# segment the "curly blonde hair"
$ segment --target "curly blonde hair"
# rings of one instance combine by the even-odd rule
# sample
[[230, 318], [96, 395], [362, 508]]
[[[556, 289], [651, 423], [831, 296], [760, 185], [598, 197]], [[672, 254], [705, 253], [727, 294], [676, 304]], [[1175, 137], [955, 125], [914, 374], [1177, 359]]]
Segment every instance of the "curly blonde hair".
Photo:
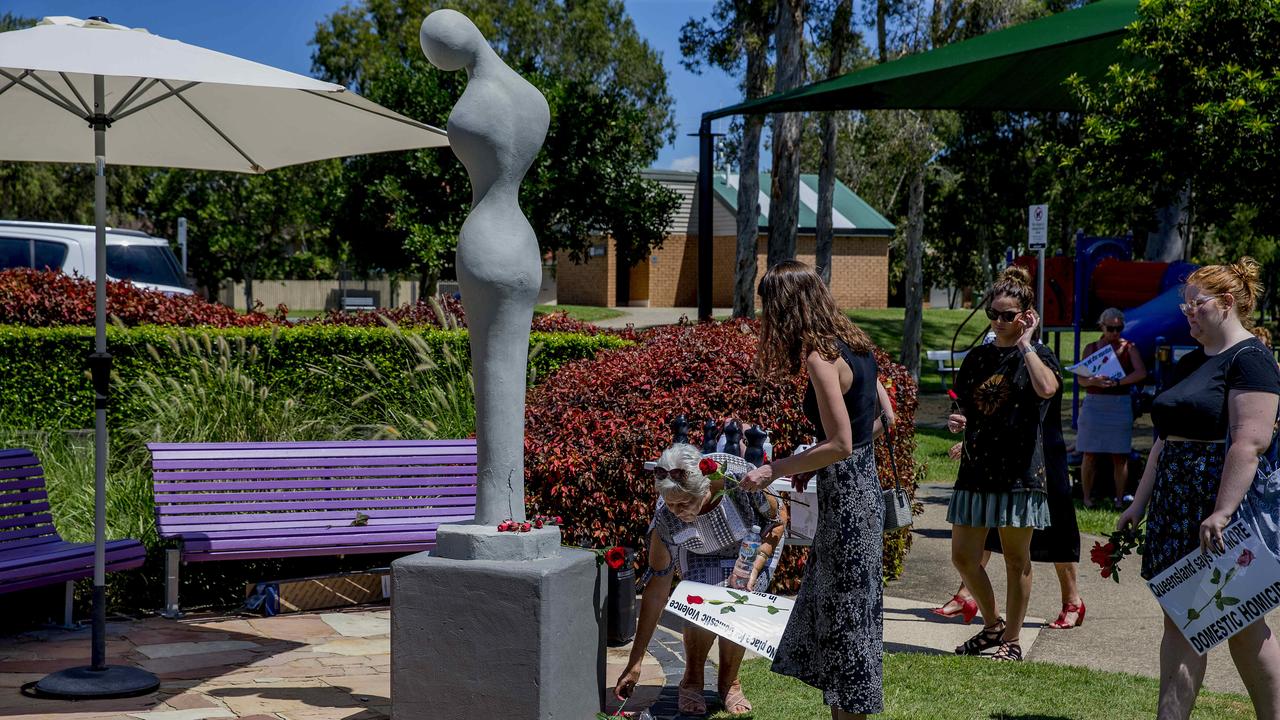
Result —
[[799, 261], [787, 260], [774, 265], [763, 276], [758, 287], [762, 308], [760, 348], [756, 358], [757, 368], [762, 374], [797, 373], [810, 353], [815, 351], [831, 362], [841, 355], [835, 340], [842, 340], [852, 352], [872, 352], [874, 345], [869, 336], [840, 311], [830, 290], [813, 268]]

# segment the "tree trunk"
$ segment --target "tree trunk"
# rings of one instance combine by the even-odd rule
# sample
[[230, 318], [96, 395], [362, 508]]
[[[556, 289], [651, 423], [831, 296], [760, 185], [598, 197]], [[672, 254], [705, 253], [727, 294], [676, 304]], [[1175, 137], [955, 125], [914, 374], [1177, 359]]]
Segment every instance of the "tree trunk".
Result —
[[[799, 177], [801, 118], [797, 113], [786, 112], [773, 114], [773, 171], [770, 196], [768, 257], [769, 267], [795, 257], [799, 196]], [[805, 0], [782, 0], [779, 4], [779, 12], [776, 39], [775, 94], [798, 87], [803, 83], [804, 67], [803, 37], [805, 10]]]
[[1187, 248], [1187, 235], [1189, 235], [1189, 215], [1188, 210], [1190, 190], [1189, 185], [1181, 192], [1173, 203], [1157, 212], [1156, 217], [1158, 224], [1157, 230], [1148, 234], [1144, 257], [1146, 261], [1172, 262], [1184, 259]]
[[889, 0], [877, 0], [876, 16], [877, 50], [878, 60], [881, 64], [887, 61], [887, 21], [889, 13]]
[[905, 283], [905, 302], [904, 325], [900, 362], [914, 377], [919, 380], [922, 327], [923, 295], [923, 261], [924, 182], [927, 163], [922, 162], [916, 170], [910, 186], [904, 279]]
[[759, 237], [759, 154], [764, 118], [759, 115], [749, 115], [744, 118], [743, 137], [739, 162], [739, 179], [736, 216], [737, 232], [735, 278], [733, 304], [733, 317], [753, 318], [755, 314], [755, 280], [757, 273], [757, 252]]
[[[831, 281], [831, 263], [833, 240], [833, 203], [836, 155], [836, 117], [834, 111], [825, 111], [821, 119], [821, 134], [822, 148], [819, 167], [815, 257], [816, 269], [829, 287]], [[831, 78], [839, 76], [843, 68], [843, 59], [852, 35], [852, 0], [839, 0], [832, 19], [831, 38], [831, 55], [826, 77]]]
[[[739, 178], [736, 219], [737, 233], [733, 312], [733, 317], [752, 318], [755, 314], [755, 279], [757, 272], [757, 252], [759, 237], [759, 156], [764, 117], [760, 115], [747, 115], [744, 119], [742, 144], [739, 150]], [[755, 21], [744, 22], [742, 39], [746, 52], [745, 93], [747, 100], [765, 96], [768, 73], [768, 18], [755, 17]]]

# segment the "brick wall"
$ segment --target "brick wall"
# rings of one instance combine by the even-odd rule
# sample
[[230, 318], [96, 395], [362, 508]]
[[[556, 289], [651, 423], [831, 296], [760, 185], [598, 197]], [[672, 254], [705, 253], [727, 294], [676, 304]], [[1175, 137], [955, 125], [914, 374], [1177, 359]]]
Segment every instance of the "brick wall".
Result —
[[556, 286], [557, 302], [561, 304], [612, 307], [616, 305], [616, 269], [615, 260], [616, 254], [610, 241], [605, 256], [589, 258], [581, 264], [576, 264], [571, 261], [567, 252], [559, 251], [556, 256]]
[[[840, 308], [882, 308], [887, 306], [888, 288], [888, 237], [848, 237], [834, 240], [832, 261], [832, 290]], [[631, 299], [638, 300], [647, 296], [649, 307], [691, 307], [697, 304], [697, 235], [671, 234], [661, 247], [652, 251], [648, 263], [647, 294], [638, 285], [645, 273], [632, 271]], [[611, 242], [606, 256], [593, 258], [581, 265], [572, 264], [564, 252], [557, 254], [557, 294], [559, 303], [612, 307], [616, 305], [616, 277], [615, 252]], [[713, 268], [712, 305], [718, 308], [731, 307], [736, 255], [736, 236], [719, 235], [713, 238], [714, 264]], [[812, 265], [815, 261], [815, 240], [813, 235], [800, 235], [797, 240], [797, 259]], [[766, 270], [767, 236], [762, 233], [757, 242], [757, 272], [753, 287]]]

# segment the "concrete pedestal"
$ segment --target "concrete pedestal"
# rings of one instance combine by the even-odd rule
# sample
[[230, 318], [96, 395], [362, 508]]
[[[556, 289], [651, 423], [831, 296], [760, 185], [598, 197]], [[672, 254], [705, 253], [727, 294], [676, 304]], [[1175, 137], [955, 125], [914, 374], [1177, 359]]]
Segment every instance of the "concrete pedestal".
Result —
[[553, 557], [519, 561], [441, 558], [422, 553], [392, 562], [392, 720], [492, 720], [501, 716], [529, 720], [578, 720], [591, 717], [603, 707], [606, 581], [593, 553], [563, 548]]

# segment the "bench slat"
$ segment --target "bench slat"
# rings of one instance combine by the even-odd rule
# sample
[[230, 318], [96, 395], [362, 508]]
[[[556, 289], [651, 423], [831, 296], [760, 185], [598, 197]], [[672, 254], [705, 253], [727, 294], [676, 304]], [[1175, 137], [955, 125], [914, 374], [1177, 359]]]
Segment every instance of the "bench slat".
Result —
[[[94, 555], [94, 545], [90, 543], [71, 543], [59, 540], [28, 552], [20, 554], [7, 554], [0, 559], [0, 574], [26, 567], [31, 567], [37, 572], [44, 568], [52, 568], [59, 563], [67, 563], [78, 559], [82, 561], [87, 560], [91, 565]], [[139, 542], [131, 540], [108, 541], [109, 552], [117, 554], [131, 552], [134, 547], [145, 554]]]
[[241, 490], [258, 490], [266, 488], [293, 489], [322, 489], [402, 487], [449, 487], [460, 486], [474, 488], [476, 483], [475, 475], [460, 475], [407, 478], [359, 478], [345, 479], [338, 483], [324, 479], [294, 480], [245, 480], [169, 482], [165, 475], [156, 478], [165, 477], [165, 482], [155, 481], [152, 487], [157, 496], [174, 492]]
[[474, 485], [469, 487], [415, 487], [315, 490], [282, 490], [263, 492], [249, 492], [167, 493], [156, 498], [157, 503], [176, 504], [219, 502], [246, 502], [287, 500], [294, 501], [308, 500], [365, 499], [375, 500], [400, 498], [408, 502], [432, 502], [435, 497], [464, 496], [475, 497], [476, 489]]
[[57, 537], [56, 531], [51, 524], [39, 524], [23, 528], [7, 530], [0, 534], [0, 549], [7, 549], [11, 547], [17, 547], [16, 543], [27, 538], [46, 536]]
[[52, 525], [52, 517], [48, 514], [26, 514], [16, 517], [8, 517], [0, 520], [0, 543], [2, 543], [4, 535], [3, 529], [10, 528], [34, 525]]
[[[228, 459], [167, 460], [154, 459], [152, 463], [153, 471], [186, 470], [207, 470], [249, 468], [257, 469], [270, 468], [296, 468], [303, 464], [296, 459], [286, 458], [269, 458], [249, 459], [232, 458]], [[358, 464], [365, 467], [400, 465], [420, 467], [424, 470], [438, 466], [432, 455], [409, 457], [398, 455], [397, 456], [361, 458]], [[350, 458], [339, 457], [335, 458], [310, 458], [304, 465], [312, 468], [333, 467], [347, 467], [353, 465]], [[464, 464], [475, 465], [475, 452], [465, 453], [461, 447], [451, 455], [441, 455], [438, 457], [465, 457]]]
[[[198, 526], [221, 527], [248, 524], [270, 525], [286, 528], [294, 524], [303, 525], [314, 522], [332, 525], [346, 525], [357, 517], [353, 511], [314, 511], [310, 512], [234, 514], [214, 516], [202, 513], [157, 516], [157, 527], [160, 533], [166, 537], [177, 536], [189, 528]], [[371, 509], [365, 512], [371, 522], [393, 520], [404, 523], [404, 518], [425, 520], [431, 523], [450, 521], [440, 518], [465, 516], [469, 509], [473, 518], [474, 514], [471, 505], [454, 507], [402, 509], [389, 510], [383, 509]]]
[[372, 500], [309, 502], [292, 502], [288, 501], [276, 502], [188, 504], [177, 506], [158, 506], [157, 511], [163, 515], [195, 512], [206, 513], [229, 513], [270, 512], [317, 509], [322, 508], [336, 510], [362, 510], [370, 508], [392, 508], [450, 506], [475, 506], [474, 499], [446, 497], [439, 498], [423, 498], [416, 502], [412, 499], [396, 500]]
[[337, 458], [360, 459], [371, 457], [429, 457], [435, 455], [444, 455], [452, 452], [451, 448], [440, 448], [418, 453], [392, 452], [378, 448], [337, 448], [281, 449], [266, 450], [244, 449], [236, 449], [201, 451], [169, 451], [162, 459], [181, 460], [233, 458], [248, 459], [271, 458], [293, 458], [301, 461], [313, 458]]
[[17, 454], [7, 453], [0, 454], [0, 468], [9, 468], [27, 466], [32, 466], [39, 467], [40, 463], [33, 453], [24, 450]]
[[28, 504], [46, 499], [47, 495], [43, 488], [34, 491], [30, 490], [8, 494], [0, 494], [0, 515], [7, 515], [14, 514], [8, 505], [11, 503]]
[[293, 441], [208, 443], [148, 443], [147, 447], [155, 454], [174, 451], [219, 450], [323, 449], [332, 448], [349, 448], [398, 449], [413, 451], [427, 450], [438, 447], [461, 446], [475, 446], [475, 439], [438, 439], [434, 440], [359, 440], [337, 441]]
[[319, 478], [407, 477], [440, 477], [449, 475], [474, 478], [477, 472], [473, 457], [470, 465], [441, 465], [419, 468], [401, 466], [381, 468], [353, 467], [337, 468], [304, 468], [263, 470], [259, 469], [249, 470], [245, 469], [214, 471], [177, 471], [154, 473], [155, 478], [168, 482], [229, 479], [227, 480]]
[[253, 550], [184, 554], [183, 559], [188, 562], [202, 562], [268, 558], [273, 559], [302, 557], [371, 554], [398, 554], [418, 552], [434, 549], [435, 542], [427, 543], [394, 544], [388, 545], [355, 545], [349, 546], [321, 545], [305, 548], [274, 548], [262, 550]]
[[[296, 520], [290, 518], [289, 523], [273, 519], [268, 515], [259, 515], [266, 520], [234, 523], [213, 523], [207, 522], [182, 525], [180, 531], [183, 536], [190, 536], [198, 534], [215, 535], [233, 535], [239, 532], [251, 532], [270, 531], [274, 533], [323, 528], [350, 526], [351, 515], [336, 519]], [[409, 519], [420, 521], [407, 526], [405, 518], [370, 518], [366, 527], [380, 528], [387, 526], [416, 527], [428, 527], [432, 525], [464, 521], [474, 518], [474, 513], [460, 512], [462, 513], [437, 513], [431, 516], [431, 524], [421, 523], [421, 516], [415, 515]]]
[[[0, 490], [6, 490], [27, 487], [43, 486], [43, 471], [40, 466], [31, 467], [9, 468], [0, 471], [0, 479], [5, 481], [0, 483]], [[35, 482], [35, 485], [23, 483]]]
[[7, 507], [0, 506], [0, 516], [32, 515], [50, 511], [50, 506], [46, 498], [37, 502], [29, 503], [21, 506]]
[[[184, 546], [192, 552], [210, 552], [254, 549], [308, 547], [327, 544], [353, 545], [362, 544], [417, 544], [434, 542], [437, 530], [424, 528], [410, 529], [402, 528], [398, 531], [378, 534], [350, 532], [303, 533], [285, 536], [261, 536], [241, 537], [205, 536], [195, 535], [184, 539]], [[350, 528], [357, 531], [363, 528]]]
[[[91, 576], [93, 572], [93, 546], [88, 544], [88, 553], [51, 562], [46, 560], [32, 566], [11, 568], [0, 573], [0, 592], [8, 592]], [[107, 573], [139, 567], [144, 564], [146, 553], [142, 545], [134, 540], [108, 541], [105, 563]]]

